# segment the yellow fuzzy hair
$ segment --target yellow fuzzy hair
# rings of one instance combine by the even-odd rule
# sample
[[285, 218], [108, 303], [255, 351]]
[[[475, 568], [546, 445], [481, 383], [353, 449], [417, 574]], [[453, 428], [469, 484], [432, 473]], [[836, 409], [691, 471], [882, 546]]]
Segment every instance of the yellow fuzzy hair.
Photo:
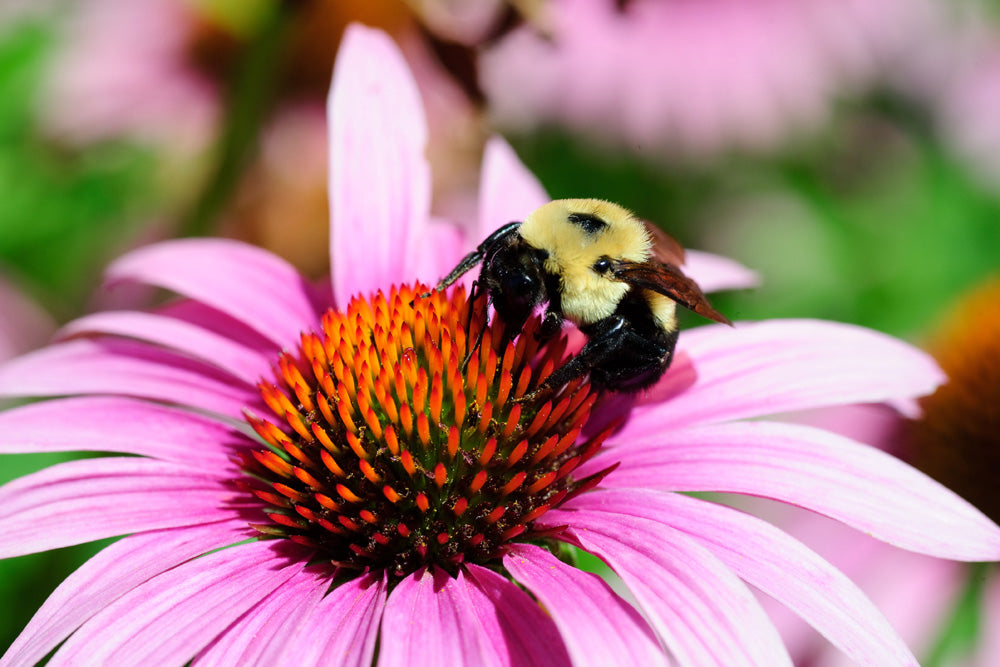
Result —
[[[549, 256], [545, 263], [545, 270], [560, 277], [563, 315], [579, 325], [590, 324], [611, 315], [630, 287], [625, 283], [598, 274], [592, 270], [593, 264], [603, 256], [640, 262], [648, 260], [651, 254], [651, 240], [645, 226], [630, 211], [610, 202], [592, 199], [568, 199], [549, 202], [528, 216], [518, 230], [522, 238], [533, 247], [547, 251]], [[568, 222], [571, 213], [594, 215], [609, 225], [598, 232], [589, 234], [579, 225]]]

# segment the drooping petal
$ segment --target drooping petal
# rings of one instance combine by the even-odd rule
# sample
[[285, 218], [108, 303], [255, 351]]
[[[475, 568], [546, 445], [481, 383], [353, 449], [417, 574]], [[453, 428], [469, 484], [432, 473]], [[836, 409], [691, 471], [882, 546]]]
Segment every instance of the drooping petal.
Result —
[[893, 337], [852, 325], [810, 320], [772, 320], [754, 323], [739, 323], [734, 327], [708, 326], [682, 332], [678, 348], [679, 356], [660, 383], [651, 390], [660, 400], [643, 405], [620, 433], [623, 439], [699, 423], [733, 420], [834, 405], [874, 402], [929, 394], [945, 377], [931, 356]]
[[400, 51], [386, 34], [354, 23], [346, 29], [336, 61], [328, 105], [330, 144], [331, 276], [336, 303], [345, 305], [350, 297], [414, 279], [413, 249], [425, 245], [424, 231], [429, 211], [430, 183], [429, 167], [424, 154], [427, 140], [427, 126], [419, 91]]
[[89, 620], [66, 641], [48, 664], [55, 666], [89, 664], [114, 665], [185, 664], [237, 619], [300, 571], [308, 558], [307, 554], [292, 551], [287, 542], [256, 541], [225, 549], [185, 563], [137, 586]]
[[297, 654], [295, 643], [291, 639], [298, 629], [301, 619], [311, 613], [319, 603], [329, 585], [329, 572], [312, 569], [302, 569], [270, 593], [217, 637], [192, 663], [194, 667], [229, 667], [235, 665], [305, 665], [299, 659], [288, 657]]
[[178, 239], [140, 248], [114, 261], [107, 270], [106, 277], [109, 287], [120, 281], [132, 281], [164, 288], [204, 303], [243, 322], [275, 343], [280, 348], [297, 344], [300, 332], [317, 328], [318, 318], [311, 301], [309, 286], [292, 266], [277, 256], [248, 244], [224, 239]]
[[547, 551], [533, 545], [513, 544], [504, 558], [504, 565], [517, 581], [527, 587], [540, 602], [558, 627], [574, 665], [598, 667], [611, 664], [664, 665], [669, 662], [651, 629], [634, 608], [620, 597], [597, 575], [581, 571], [560, 561]]
[[701, 251], [687, 249], [685, 253], [684, 273], [690, 278], [694, 280], [705, 293], [724, 290], [749, 288], [759, 286], [760, 278], [756, 272], [733, 260], [725, 257]]
[[189, 406], [241, 419], [243, 408], [263, 405], [256, 389], [197, 361], [134, 341], [114, 339], [74, 340], [52, 345], [0, 365], [0, 397], [36, 397], [81, 394], [113, 394], [138, 397]]
[[502, 576], [483, 567], [470, 564], [459, 575], [460, 579], [466, 579], [476, 621], [481, 625], [501, 665], [513, 667], [524, 665], [569, 667], [571, 662], [558, 630], [552, 619], [524, 592]]
[[473, 665], [492, 666], [501, 664], [491, 649], [479, 625], [468, 622], [468, 617], [474, 614], [468, 589], [468, 580], [454, 579], [441, 569], [432, 571], [424, 569], [403, 579], [390, 594], [383, 615], [378, 666], [383, 667], [404, 667], [412, 665]]
[[237, 512], [233, 504], [243, 496], [217, 479], [186, 466], [134, 457], [111, 457], [66, 462], [17, 479], [0, 488], [0, 559], [136, 532], [214, 522], [233, 518]]
[[500, 226], [513, 221], [521, 221], [537, 208], [547, 202], [549, 198], [537, 178], [523, 165], [514, 151], [504, 139], [494, 135], [487, 142], [484, 150], [480, 189], [478, 225], [468, 250], [472, 250], [474, 245], [479, 243]]
[[301, 618], [298, 633], [286, 638], [291, 647], [287, 653], [290, 664], [305, 666], [354, 667], [368, 667], [372, 664], [379, 628], [379, 624], [386, 601], [387, 585], [384, 578], [367, 574], [346, 582], [330, 591], [310, 614]]
[[678, 494], [666, 494], [634, 489], [623, 489], [585, 494], [571, 502], [570, 507], [639, 517], [663, 522], [693, 537], [744, 580], [776, 599], [800, 615], [858, 664], [885, 665], [916, 665], [915, 658], [882, 614], [847, 577], [800, 542], [766, 522], [728, 507]]
[[790, 659], [778, 634], [757, 601], [736, 575], [697, 541], [661, 521], [583, 509], [574, 511], [552, 510], [542, 518], [547, 526], [568, 526], [564, 535], [578, 546], [601, 557], [623, 580], [668, 649], [682, 665], [790, 665]]
[[38, 402], [0, 412], [1, 454], [77, 451], [117, 452], [144, 456], [219, 472], [232, 467], [229, 458], [233, 453], [250, 445], [251, 441], [232, 426], [199, 414], [172, 407], [124, 397], [84, 396]]
[[[704, 426], [670, 432], [668, 437], [634, 439], [614, 452], [621, 457], [621, 465], [601, 483], [606, 486], [660, 488], [678, 491], [711, 491], [741, 493], [772, 498], [819, 512], [899, 547], [939, 557], [960, 560], [985, 561], [1000, 560], [1000, 528], [969, 503], [924, 474], [884, 452], [830, 432], [801, 425], [762, 421]], [[596, 457], [589, 465], [608, 465], [608, 458]]]
[[32, 667], [88, 619], [140, 584], [192, 558], [244, 539], [249, 531], [245, 520], [237, 519], [217, 523], [148, 532], [126, 537], [105, 548], [63, 581], [49, 597], [0, 660], [5, 667]]
[[247, 348], [232, 340], [193, 324], [159, 314], [130, 311], [116, 311], [91, 314], [70, 322], [56, 335], [62, 339], [82, 335], [107, 334], [139, 339], [177, 351], [221, 369], [247, 383], [254, 384], [271, 369], [272, 358]]

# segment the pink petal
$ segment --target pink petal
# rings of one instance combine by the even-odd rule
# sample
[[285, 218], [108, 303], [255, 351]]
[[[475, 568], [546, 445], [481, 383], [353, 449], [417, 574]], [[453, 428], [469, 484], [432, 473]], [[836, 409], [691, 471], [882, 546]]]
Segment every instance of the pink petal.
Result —
[[881, 613], [847, 577], [798, 541], [764, 521], [727, 507], [678, 494], [666, 494], [642, 490], [624, 489], [586, 494], [572, 501], [571, 507], [593, 511], [627, 515], [664, 522], [694, 538], [745, 581], [773, 597], [800, 615], [858, 664], [885, 665], [916, 665], [915, 658]]
[[90, 459], [66, 462], [17, 479], [0, 488], [0, 559], [135, 532], [214, 522], [233, 518], [237, 512], [233, 504], [243, 496], [220, 481], [186, 466], [134, 457]]
[[368, 667], [372, 664], [380, 622], [386, 601], [387, 589], [386, 579], [367, 574], [337, 586], [308, 614], [299, 619], [300, 623], [298, 633], [286, 638], [292, 649], [285, 654], [289, 656], [287, 664], [302, 665], [327, 665], [331, 667]]
[[[943, 558], [976, 561], [1000, 560], [1000, 528], [973, 506], [926, 475], [879, 450], [826, 431], [800, 425], [766, 422], [748, 422], [705, 426], [672, 432], [665, 436], [636, 439], [616, 449], [623, 463], [602, 482], [605, 486], [655, 487], [678, 491], [711, 491], [741, 493], [772, 498], [824, 514], [898, 547]], [[588, 466], [608, 465], [606, 456]]]
[[331, 274], [336, 303], [345, 305], [351, 297], [414, 279], [413, 262], [414, 250], [426, 244], [424, 233], [429, 212], [430, 176], [426, 159], [427, 125], [417, 86], [398, 47], [383, 32], [355, 24], [346, 29], [336, 61], [328, 105], [330, 139]]
[[500, 136], [493, 136], [486, 142], [481, 176], [479, 218], [473, 241], [478, 244], [500, 226], [513, 221], [522, 221], [532, 212], [550, 199], [537, 178], [525, 167], [509, 144]]
[[731, 259], [721, 256], [696, 250], [686, 249], [685, 254], [684, 273], [695, 281], [705, 293], [724, 290], [752, 288], [758, 286], [760, 282], [760, 276], [754, 271]]
[[311, 288], [291, 265], [275, 255], [250, 245], [224, 239], [179, 239], [160, 243], [138, 249], [118, 259], [108, 268], [106, 277], [109, 285], [122, 281], [132, 281], [164, 288], [204, 303], [245, 323], [280, 347], [291, 347], [298, 343], [301, 332], [317, 329], [318, 319], [310, 297]]
[[390, 594], [383, 616], [380, 650], [378, 663], [379, 667], [421, 665], [478, 665], [489, 666], [501, 664], [489, 646], [489, 641], [478, 624], [470, 624], [467, 619], [475, 614], [468, 590], [468, 581], [464, 578], [454, 579], [442, 570], [435, 568], [433, 572], [424, 569], [403, 579]]
[[265, 356], [254, 350], [249, 349], [228, 338], [207, 330], [203, 327], [159, 314], [129, 311], [95, 313], [68, 323], [57, 335], [63, 338], [83, 335], [106, 334], [133, 338], [145, 341], [174, 350], [217, 367], [250, 384], [255, 384], [262, 376], [270, 374], [273, 355]]
[[929, 355], [893, 337], [852, 325], [812, 320], [774, 320], [739, 324], [735, 327], [708, 326], [682, 332], [678, 348], [679, 355], [662, 382], [651, 390], [660, 399], [641, 408], [640, 413], [627, 424], [621, 434], [623, 438], [704, 422], [726, 421], [834, 405], [882, 401], [928, 394], [945, 379], [942, 372]]
[[222, 633], [233, 622], [302, 569], [309, 555], [289, 550], [287, 542], [255, 541], [219, 551], [185, 563], [138, 586], [93, 617], [71, 636], [48, 663], [53, 666], [87, 664], [106, 665], [184, 664]]
[[149, 532], [126, 537], [105, 548], [63, 581], [49, 597], [4, 655], [1, 662], [7, 667], [32, 667], [88, 619], [143, 582], [190, 559], [244, 539], [249, 531], [245, 520], [238, 519], [218, 523]]
[[694, 539], [659, 520], [652, 520], [589, 510], [553, 511], [544, 517], [545, 526], [570, 526], [564, 534], [574, 543], [604, 560], [623, 580], [668, 649], [682, 665], [790, 665], [790, 660], [778, 634], [755, 598], [734, 573]]
[[482, 626], [500, 664], [510, 666], [535, 665], [570, 666], [570, 658], [564, 646], [558, 630], [552, 619], [523, 591], [504, 577], [483, 567], [470, 564], [458, 575], [460, 579], [466, 579], [476, 621]]
[[145, 456], [221, 473], [233, 469], [229, 458], [233, 453], [249, 446], [252, 442], [233, 427], [205, 416], [179, 409], [129, 398], [96, 396], [48, 400], [0, 412], [1, 454], [77, 451], [98, 451], [124, 453]]
[[433, 219], [426, 229], [426, 243], [424, 248], [415, 254], [414, 260], [415, 274], [411, 279], [420, 276], [430, 287], [451, 271], [466, 251], [467, 242], [461, 228], [454, 224]]
[[97, 340], [75, 340], [52, 345], [0, 365], [0, 397], [35, 397], [80, 394], [121, 394], [186, 405], [202, 410], [240, 418], [245, 407], [261, 407], [262, 402], [255, 388], [229, 377], [201, 363], [133, 341], [113, 339]]
[[[290, 641], [297, 630], [302, 618], [312, 613], [321, 600], [330, 583], [330, 573], [325, 570], [310, 569], [302, 569], [274, 590], [237, 620], [207, 647], [192, 663], [196, 667], [244, 665], [304, 665], [297, 657], [290, 657], [298, 652], [294, 641]], [[316, 639], [303, 637], [304, 642]]]
[[[256, 351], [260, 355], [266, 357], [274, 357], [278, 351], [277, 346], [270, 340], [252, 328], [246, 323], [203, 303], [189, 299], [183, 299], [164, 304], [157, 312], [188, 323], [232, 340], [243, 347]], [[322, 298], [314, 295], [314, 302], [318, 304], [329, 304], [332, 297], [328, 295]], [[317, 313], [321, 306], [317, 304]]]
[[528, 588], [544, 607], [557, 626], [574, 664], [599, 666], [617, 664], [652, 665], [668, 664], [667, 658], [650, 628], [635, 609], [616, 594], [600, 577], [577, 569], [562, 562], [540, 547], [524, 544], [511, 545], [503, 564], [517, 581]]

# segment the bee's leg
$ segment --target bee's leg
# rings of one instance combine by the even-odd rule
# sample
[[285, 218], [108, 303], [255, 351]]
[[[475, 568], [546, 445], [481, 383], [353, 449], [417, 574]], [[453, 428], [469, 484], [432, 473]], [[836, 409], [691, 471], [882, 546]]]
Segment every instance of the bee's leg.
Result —
[[[471, 333], [472, 323], [476, 309], [481, 308], [488, 308], [488, 295], [481, 285], [480, 280], [475, 280], [472, 284], [467, 302], [468, 313], [465, 324], [465, 330], [467, 335]], [[483, 322], [476, 333], [474, 344], [468, 345], [466, 355], [460, 367], [464, 373], [470, 360], [478, 351], [482, 343], [486, 328], [490, 325], [484, 316]]]
[[554, 371], [542, 384], [536, 392], [543, 389], [557, 388], [587, 373], [596, 365], [600, 364], [619, 349], [623, 335], [627, 328], [627, 324], [624, 319], [612, 316], [594, 325], [598, 330], [592, 332], [587, 342], [580, 351], [562, 366]]
[[542, 341], [547, 341], [560, 332], [564, 319], [564, 315], [562, 311], [561, 298], [557, 281], [553, 278], [551, 281], [556, 284], [546, 285], [546, 292], [549, 297], [549, 301], [539, 328], [535, 335], [536, 339]]
[[553, 372], [533, 394], [537, 394], [544, 389], [555, 389], [589, 372], [592, 384], [599, 388], [617, 391], [637, 391], [649, 386], [658, 380], [669, 365], [677, 339], [677, 331], [669, 333], [655, 330], [646, 335], [641, 335], [626, 319], [619, 316], [611, 316], [588, 327], [585, 332], [588, 336], [588, 341], [580, 351], [564, 365]]

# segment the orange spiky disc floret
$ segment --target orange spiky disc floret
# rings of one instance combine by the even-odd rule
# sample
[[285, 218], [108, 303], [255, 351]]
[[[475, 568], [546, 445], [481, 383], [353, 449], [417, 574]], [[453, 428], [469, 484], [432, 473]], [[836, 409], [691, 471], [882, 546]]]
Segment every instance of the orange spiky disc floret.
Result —
[[463, 289], [420, 297], [428, 288], [419, 284], [351, 302], [344, 313], [328, 311], [322, 319], [322, 331], [302, 334], [300, 349], [278, 358], [278, 383], [261, 382], [259, 391], [274, 414], [269, 419], [247, 414], [248, 422], [268, 447], [243, 456], [244, 487], [265, 503], [273, 524], [258, 529], [317, 549], [324, 556], [342, 567], [382, 569], [399, 578], [431, 563], [453, 572], [461, 562], [486, 563], [500, 556], [506, 541], [533, 539], [532, 523], [549, 509], [596, 484], [605, 473], [577, 480], [571, 471], [596, 453], [608, 431], [581, 441], [580, 434], [597, 397], [588, 384], [576, 381], [532, 399], [532, 393], [552, 370], [566, 362], [565, 339], [540, 345], [535, 335], [540, 321], [532, 317], [519, 337], [506, 343], [500, 319], [487, 323], [485, 300], [468, 303]]

